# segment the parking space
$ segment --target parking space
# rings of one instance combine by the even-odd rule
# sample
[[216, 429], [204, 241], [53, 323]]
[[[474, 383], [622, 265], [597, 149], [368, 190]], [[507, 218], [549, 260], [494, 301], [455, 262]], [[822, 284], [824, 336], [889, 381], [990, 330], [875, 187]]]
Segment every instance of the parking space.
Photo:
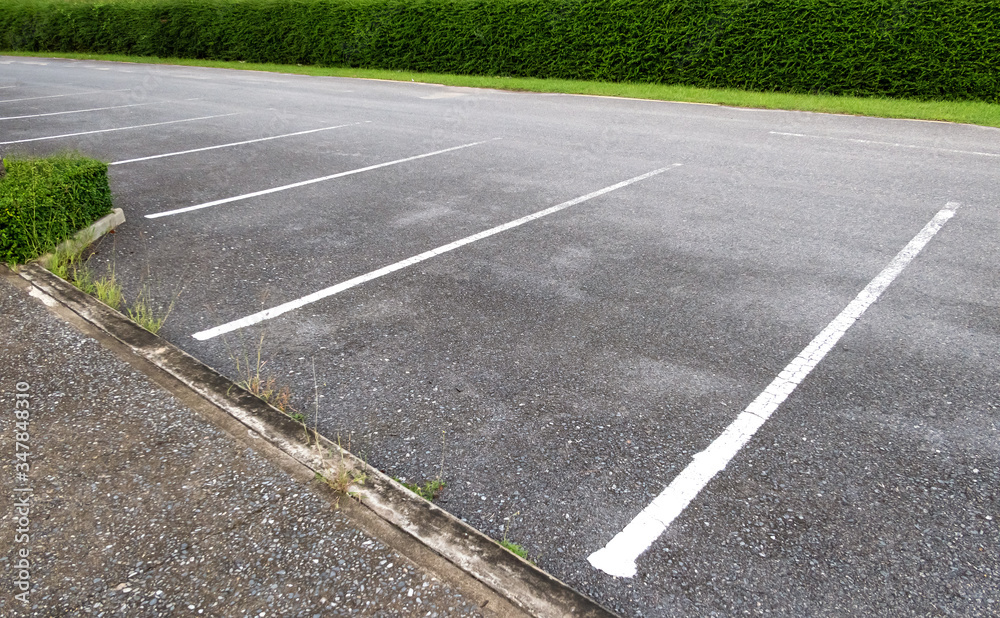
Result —
[[773, 614], [992, 615], [1000, 608], [998, 541], [1000, 341], [996, 129], [627, 100], [466, 90], [426, 85], [173, 67], [1, 58], [0, 153], [48, 153], [71, 147], [111, 162], [111, 183], [128, 222], [100, 245], [91, 265], [113, 269], [131, 297], [145, 287], [161, 308], [172, 307], [163, 336], [231, 377], [257, 354], [304, 411], [319, 392], [318, 427], [388, 474], [419, 482], [440, 476], [448, 483], [440, 505], [482, 530], [521, 544], [544, 569], [629, 616]]

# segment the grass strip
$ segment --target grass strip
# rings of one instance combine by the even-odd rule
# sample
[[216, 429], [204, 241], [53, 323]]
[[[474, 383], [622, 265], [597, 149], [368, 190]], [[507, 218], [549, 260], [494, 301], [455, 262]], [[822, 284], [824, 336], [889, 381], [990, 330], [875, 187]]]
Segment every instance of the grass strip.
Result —
[[345, 68], [169, 58], [84, 53], [8, 52], [3, 55], [189, 66], [258, 71], [304, 75], [371, 79], [412, 82], [513, 91], [601, 96], [719, 105], [745, 108], [802, 111], [904, 119], [961, 123], [1000, 128], [1000, 105], [977, 101], [932, 101], [877, 97], [867, 97], [746, 91], [738, 89], [710, 88], [642, 83], [619, 83], [578, 80], [457, 75], [374, 69]]

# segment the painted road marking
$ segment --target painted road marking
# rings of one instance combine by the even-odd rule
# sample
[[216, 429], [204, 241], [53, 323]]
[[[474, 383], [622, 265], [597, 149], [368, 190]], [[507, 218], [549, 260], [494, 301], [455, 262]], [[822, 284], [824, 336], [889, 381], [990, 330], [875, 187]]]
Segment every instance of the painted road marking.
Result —
[[418, 97], [421, 99], [427, 100], [444, 99], [460, 97], [467, 96], [467, 93], [451, 92], [446, 92], [444, 93], [437, 93], [426, 96]]
[[693, 460], [648, 507], [641, 512], [602, 549], [590, 555], [587, 560], [596, 568], [616, 577], [633, 577], [636, 573], [636, 561], [698, 494], [716, 474], [720, 472], [849, 329], [955, 213], [958, 203], [948, 203], [894, 258], [857, 296], [771, 383], [705, 450], [693, 456]]
[[776, 135], [836, 141], [881, 145], [904, 148], [929, 150], [933, 151], [991, 157], [1000, 157], [1000, 153], [994, 153], [975, 151], [969, 151], [917, 145], [851, 138], [842, 138], [827, 136], [782, 132], [771, 131], [768, 133]]
[[14, 99], [0, 100], [0, 103], [16, 102], [23, 101], [75, 96], [80, 96], [94, 94], [101, 94], [111, 92], [122, 92], [130, 90], [128, 89], [119, 89], [115, 90], [89, 91], [86, 92], [41, 96], [35, 97], [30, 97]]
[[211, 329], [194, 333], [193, 338], [200, 340], [205, 340], [268, 320], [364, 283], [408, 267], [466, 245], [541, 218], [632, 184], [655, 176], [681, 164], [675, 164], [669, 167], [661, 168], [632, 178], [495, 227], [425, 252], [294, 300]]
[[0, 121], [8, 120], [34, 118], [39, 117], [59, 115], [90, 112], [141, 106], [153, 105], [157, 102], [149, 102], [143, 103], [104, 107], [65, 111], [26, 115], [7, 117], [0, 117]]
[[146, 218], [152, 219], [179, 214], [223, 204], [252, 198], [264, 195], [287, 190], [368, 171], [458, 150], [494, 141], [501, 138], [492, 139], [471, 143], [423, 154], [338, 173], [326, 176], [241, 195], [231, 197], [163, 212], [148, 214]]
[[1, 142], [0, 145], [14, 144], [55, 139], [100, 133], [126, 130], [158, 126], [224, 117], [236, 115], [239, 113], [223, 114], [184, 119], [130, 126], [99, 130], [89, 131], [67, 134]]
[[[243, 141], [181, 151], [119, 161], [110, 163], [109, 165], [118, 165], [187, 154], [199, 152], [260, 142], [294, 136], [302, 135], [362, 124], [363, 123], [352, 123], [342, 125], [332, 126], [274, 136]], [[363, 121], [367, 123], [372, 121]]]

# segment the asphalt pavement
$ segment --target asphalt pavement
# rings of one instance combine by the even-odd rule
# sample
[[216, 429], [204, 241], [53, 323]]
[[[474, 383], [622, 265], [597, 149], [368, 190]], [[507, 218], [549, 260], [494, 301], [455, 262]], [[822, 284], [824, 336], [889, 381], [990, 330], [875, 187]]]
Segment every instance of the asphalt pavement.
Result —
[[11, 617], [30, 616], [493, 616], [489, 600], [448, 579], [397, 551], [348, 514], [346, 498], [341, 508], [322, 493], [322, 485], [300, 478], [260, 452], [260, 439], [240, 441], [201, 414], [189, 399], [179, 397], [115, 353], [114, 346], [78, 330], [44, 305], [30, 285], [0, 266], [0, 378], [0, 403], [5, 411], [0, 442], [4, 450], [0, 487], [7, 498], [0, 531], [2, 580], [0, 584], [0, 614]]
[[[128, 221], [98, 246], [92, 268], [113, 268], [130, 298], [144, 291], [169, 315], [162, 336], [232, 378], [258, 355], [304, 410], [318, 392], [320, 431], [350, 439], [354, 452], [387, 473], [415, 481], [444, 477], [440, 505], [495, 538], [517, 542], [546, 570], [625, 615], [995, 615], [1000, 607], [998, 540], [1000, 341], [997, 190], [1000, 130], [972, 126], [604, 98], [475, 90], [419, 84], [193, 68], [2, 57], [0, 63], [0, 154], [43, 154], [71, 148], [108, 160], [115, 199]], [[589, 562], [703, 453], [942, 211], [954, 213], [892, 279], [880, 296], [789, 390], [767, 421], [639, 554], [633, 577], [614, 577]]]

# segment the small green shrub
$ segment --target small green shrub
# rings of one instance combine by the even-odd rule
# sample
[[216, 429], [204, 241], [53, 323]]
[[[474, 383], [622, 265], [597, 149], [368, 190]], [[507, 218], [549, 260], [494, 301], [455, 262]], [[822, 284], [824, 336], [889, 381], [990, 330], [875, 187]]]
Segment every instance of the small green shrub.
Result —
[[2, 161], [7, 172], [0, 180], [0, 261], [8, 263], [24, 263], [52, 250], [58, 243], [112, 211], [112, 200], [107, 178], [107, 164], [77, 155], [62, 155], [45, 158], [7, 158]]

